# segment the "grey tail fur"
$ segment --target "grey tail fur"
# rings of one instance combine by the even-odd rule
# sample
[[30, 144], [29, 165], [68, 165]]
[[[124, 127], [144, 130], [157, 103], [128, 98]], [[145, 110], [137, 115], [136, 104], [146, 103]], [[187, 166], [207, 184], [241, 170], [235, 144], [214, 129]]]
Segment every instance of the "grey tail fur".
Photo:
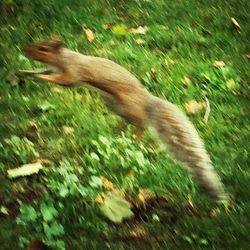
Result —
[[201, 188], [212, 198], [218, 201], [223, 201], [226, 199], [226, 195], [224, 191], [223, 185], [219, 177], [214, 170], [211, 161], [202, 141], [196, 130], [185, 114], [173, 104], [167, 101], [154, 96], [151, 96], [147, 107], [148, 121], [156, 131], [162, 141], [167, 145], [169, 149], [179, 161], [183, 162], [189, 169]]

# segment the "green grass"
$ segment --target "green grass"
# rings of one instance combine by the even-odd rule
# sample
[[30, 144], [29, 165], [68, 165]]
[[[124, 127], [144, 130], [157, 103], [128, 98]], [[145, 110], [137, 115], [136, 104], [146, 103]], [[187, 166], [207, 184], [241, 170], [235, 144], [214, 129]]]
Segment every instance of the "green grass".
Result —
[[[250, 173], [249, 166], [250, 138], [249, 79], [250, 65], [244, 55], [250, 52], [249, 0], [195, 1], [190, 0], [162, 1], [103, 1], [49, 1], [3, 0], [2, 7], [11, 1], [14, 5], [14, 11], [0, 16], [0, 111], [1, 115], [0, 130], [0, 181], [1, 185], [0, 198], [0, 233], [1, 249], [21, 249], [32, 239], [39, 238], [58, 249], [79, 249], [104, 249], [146, 248], [165, 249], [248, 249], [250, 242], [250, 193]], [[23, 58], [21, 48], [31, 41], [48, 39], [51, 35], [59, 35], [68, 47], [81, 53], [109, 58], [117, 62], [135, 74], [152, 93], [167, 99], [184, 109], [185, 103], [194, 99], [201, 102], [206, 96], [212, 106], [208, 124], [203, 123], [204, 110], [190, 117], [204, 140], [215, 167], [233, 200], [231, 208], [226, 212], [208, 199], [195, 185], [188, 174], [162, 149], [147, 130], [141, 142], [133, 141], [132, 126], [125, 127], [122, 134], [117, 128], [121, 120], [107, 110], [98, 94], [82, 88], [66, 89], [49, 84], [28, 80], [16, 86], [15, 70], [28, 69], [37, 65]], [[112, 224], [101, 214], [95, 199], [96, 195], [107, 192], [106, 188], [95, 187], [91, 181], [92, 176], [103, 176], [132, 197], [141, 189], [148, 189], [167, 198], [168, 202], [164, 201], [145, 211], [139, 210], [135, 219], [119, 225]], [[38, 175], [11, 180], [6, 177], [6, 170], [31, 162], [36, 156], [51, 160]], [[120, 37], [102, 27], [106, 22], [129, 27], [147, 26], [150, 30], [144, 35], [129, 34]], [[88, 42], [82, 28], [87, 27], [94, 31], [95, 38], [92, 44]], [[198, 212], [188, 212], [185, 205], [190, 198]], [[212, 65], [215, 60], [225, 61], [226, 67], [218, 70]], [[231, 17], [235, 17], [241, 26], [240, 30], [232, 26]], [[185, 75], [192, 81], [187, 88], [181, 81]], [[63, 126], [74, 128], [74, 133], [65, 133]], [[208, 216], [210, 209], [216, 209], [216, 216], [212, 218]], [[137, 162], [137, 154], [143, 152], [143, 162]], [[146, 41], [142, 46], [135, 43], [138, 37]], [[101, 140], [106, 137], [111, 146], [107, 147]], [[25, 138], [29, 139], [34, 145], [28, 147]], [[43, 212], [52, 216], [51, 220], [47, 219]], [[131, 234], [138, 229], [145, 233]], [[8, 216], [3, 213], [3, 207], [8, 210]], [[94, 153], [99, 156], [99, 161], [93, 157]], [[233, 87], [227, 86], [230, 81], [234, 83]], [[159, 221], [153, 219], [155, 214], [159, 217]], [[30, 122], [37, 125], [32, 127]]]

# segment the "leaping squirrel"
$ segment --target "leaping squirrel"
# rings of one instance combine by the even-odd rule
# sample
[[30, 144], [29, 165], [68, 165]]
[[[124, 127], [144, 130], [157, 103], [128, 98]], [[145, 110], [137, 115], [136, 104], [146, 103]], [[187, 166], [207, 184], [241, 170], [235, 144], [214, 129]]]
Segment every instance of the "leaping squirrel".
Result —
[[121, 66], [110, 60], [98, 57], [84, 55], [65, 48], [63, 43], [58, 39], [51, 39], [53, 40], [28, 45], [24, 50], [27, 56], [48, 65], [53, 66], [52, 70], [33, 71], [25, 70], [20, 71], [19, 73], [28, 75], [41, 80], [48, 81], [65, 86], [83, 86], [89, 85], [97, 89], [101, 90], [110, 109], [128, 122], [142, 129], [150, 125], [156, 130], [161, 140], [165, 143], [176, 158], [187, 166], [198, 183], [201, 188], [205, 190], [210, 197], [218, 201], [225, 201], [227, 196], [224, 191], [223, 184], [213, 168], [211, 161], [202, 141], [196, 130], [185, 114], [175, 105], [166, 100], [154, 96], [145, 89], [137, 78], [127, 70]]

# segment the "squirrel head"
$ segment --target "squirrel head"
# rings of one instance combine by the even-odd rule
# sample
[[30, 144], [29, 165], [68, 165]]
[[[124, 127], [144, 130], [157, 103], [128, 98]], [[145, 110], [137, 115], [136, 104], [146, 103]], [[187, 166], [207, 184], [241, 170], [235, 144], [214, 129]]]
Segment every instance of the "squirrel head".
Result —
[[53, 38], [52, 40], [39, 43], [36, 43], [30, 44], [24, 48], [24, 51], [27, 56], [35, 60], [51, 65], [56, 65], [58, 58], [58, 54], [60, 54], [60, 51], [64, 46], [63, 42], [61, 41], [57, 38]]

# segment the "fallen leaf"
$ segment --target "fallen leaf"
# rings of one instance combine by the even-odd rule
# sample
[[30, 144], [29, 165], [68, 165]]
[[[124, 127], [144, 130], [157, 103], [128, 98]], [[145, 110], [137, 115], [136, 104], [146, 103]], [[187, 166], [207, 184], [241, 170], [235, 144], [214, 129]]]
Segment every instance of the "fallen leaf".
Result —
[[8, 82], [9, 82], [11, 86], [15, 87], [19, 85], [19, 82], [17, 77], [14, 72], [10, 71], [7, 76], [6, 78]]
[[137, 225], [133, 228], [131, 228], [133, 229], [129, 231], [131, 232], [129, 232], [131, 236], [141, 238], [141, 237], [145, 237], [147, 236], [148, 238], [148, 233], [142, 225]]
[[104, 24], [103, 23], [102, 28], [106, 30], [111, 29], [112, 29], [113, 25], [112, 23], [106, 23], [108, 24]]
[[104, 187], [110, 191], [114, 190], [115, 189], [115, 185], [110, 181], [106, 178], [102, 176], [100, 178], [103, 184], [103, 188]]
[[186, 76], [185, 75], [182, 79], [182, 83], [186, 86], [189, 86], [191, 84], [191, 80]]
[[217, 212], [215, 208], [214, 208], [210, 210], [208, 214], [210, 218], [213, 218], [217, 216]]
[[189, 198], [187, 202], [184, 207], [185, 207], [185, 209], [189, 212], [193, 214], [197, 214], [198, 213], [197, 209], [194, 205], [191, 199]]
[[213, 66], [217, 68], [221, 68], [225, 66], [225, 63], [222, 61], [214, 61], [213, 64]]
[[250, 60], [250, 54], [246, 54], [245, 56], [247, 60]]
[[36, 131], [37, 131], [38, 127], [35, 121], [34, 120], [30, 120], [28, 123], [28, 129], [30, 129]]
[[84, 31], [88, 41], [91, 43], [94, 39], [94, 34], [92, 30], [88, 28], [87, 28], [85, 29], [84, 30]]
[[114, 193], [109, 193], [104, 197], [104, 201], [100, 208], [103, 214], [113, 222], [117, 223], [121, 223], [123, 220], [124, 219], [129, 218], [133, 216], [133, 213], [130, 208], [131, 207], [129, 202], [126, 201], [126, 200], [119, 197]]
[[234, 79], [229, 79], [226, 83], [227, 88], [232, 91], [236, 91], [240, 89], [240, 86], [237, 82], [236, 83]]
[[135, 40], [136, 44], [141, 45], [146, 43], [145, 40], [144, 40], [140, 38], [139, 38]]
[[144, 34], [142, 35], [146, 34], [147, 30], [148, 32], [148, 27], [146, 26], [142, 27], [144, 26], [140, 26], [136, 28], [133, 28], [129, 29], [129, 33], [136, 34]]
[[30, 120], [28, 123], [27, 128], [25, 132], [25, 135], [28, 139], [33, 140], [33, 139], [35, 140], [40, 137], [38, 129], [38, 126], [34, 120]]
[[104, 201], [104, 199], [102, 195], [98, 194], [95, 198], [94, 201], [98, 204], [102, 204]]
[[114, 25], [111, 30], [112, 30], [113, 34], [114, 34], [118, 36], [123, 36], [127, 35], [128, 31], [128, 29], [126, 25], [122, 24], [120, 25]]
[[135, 178], [136, 172], [132, 169], [128, 171], [130, 172], [127, 173], [127, 177], [133, 178], [134, 176]]
[[4, 206], [1, 206], [0, 209], [0, 213], [5, 215], [9, 215], [8, 209]]
[[165, 64], [167, 65], [165, 66], [174, 65], [176, 62], [174, 60], [169, 57], [168, 57], [164, 59]]
[[18, 168], [12, 169], [7, 170], [8, 178], [16, 178], [22, 176], [27, 176], [38, 173], [43, 167], [41, 163], [37, 162], [39, 163], [34, 163], [22, 165], [22, 166]]
[[154, 81], [158, 82], [157, 75], [157, 73], [155, 69], [153, 68], [151, 68], [150, 71], [150, 75]]
[[37, 106], [41, 109], [41, 110], [45, 112], [50, 110], [55, 109], [55, 106], [47, 101], [45, 101], [45, 102]]
[[39, 158], [34, 158], [32, 161], [32, 163], [38, 163], [45, 164], [46, 165], [51, 163], [49, 159], [38, 157]]
[[191, 114], [195, 114], [197, 113], [206, 107], [206, 103], [202, 102], [198, 102], [194, 100], [190, 100], [189, 102], [185, 103], [185, 109], [187, 112], [187, 113]]
[[149, 200], [156, 197], [155, 193], [150, 190], [146, 189], [140, 189], [138, 195], [138, 200], [143, 203], [145, 203]]
[[62, 128], [64, 133], [67, 134], [72, 134], [74, 132], [74, 128], [67, 126], [63, 126]]
[[14, 12], [16, 8], [16, 6], [14, 2], [15, 1], [8, 0], [10, 1], [5, 1], [3, 2], [1, 8], [2, 6], [2, 13], [4, 16], [10, 14]]
[[233, 24], [235, 28], [240, 29], [241, 29], [241, 27], [238, 22], [235, 18], [231, 17], [232, 24]]
[[63, 92], [62, 88], [54, 87], [51, 89], [54, 93], [62, 93]]

